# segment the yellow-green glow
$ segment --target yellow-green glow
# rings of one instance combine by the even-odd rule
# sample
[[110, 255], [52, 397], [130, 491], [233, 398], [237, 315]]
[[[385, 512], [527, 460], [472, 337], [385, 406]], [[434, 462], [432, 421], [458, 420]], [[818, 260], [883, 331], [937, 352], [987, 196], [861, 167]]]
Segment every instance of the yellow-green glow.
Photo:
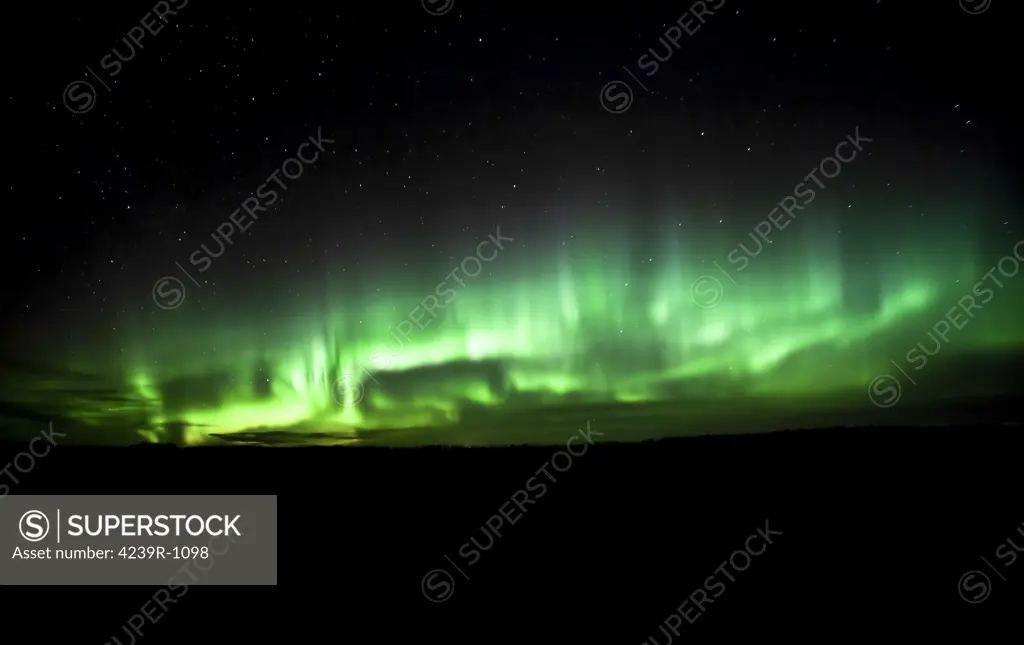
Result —
[[[596, 243], [545, 254], [510, 247], [464, 288], [450, 282], [455, 294], [443, 308], [410, 316], [446, 275], [441, 271], [423, 288], [411, 289], [412, 279], [382, 278], [372, 285], [372, 296], [325, 296], [274, 304], [274, 317], [244, 316], [229, 311], [176, 317], [173, 313], [125, 334], [121, 374], [112, 377], [130, 394], [117, 402], [79, 393], [63, 407], [69, 416], [86, 425], [128, 427], [155, 441], [170, 424], [185, 424], [187, 443], [200, 443], [208, 436], [284, 428], [296, 432], [345, 432], [456, 426], [480, 411], [535, 410], [570, 403], [646, 404], [759, 396], [776, 400], [864, 390], [867, 382], [918, 341], [989, 269], [968, 240], [947, 240], [941, 253], [908, 243], [904, 251], [844, 261], [833, 236], [792, 236], [767, 250], [740, 272], [725, 260], [727, 247], [698, 248], [684, 239], [668, 237], [638, 260], [626, 244]], [[950, 354], [1024, 346], [1014, 295], [995, 294], [1006, 302], [987, 306], [950, 342]], [[693, 284], [708, 275], [722, 288], [713, 307], [694, 296]], [[35, 393], [46, 400], [46, 387]]]

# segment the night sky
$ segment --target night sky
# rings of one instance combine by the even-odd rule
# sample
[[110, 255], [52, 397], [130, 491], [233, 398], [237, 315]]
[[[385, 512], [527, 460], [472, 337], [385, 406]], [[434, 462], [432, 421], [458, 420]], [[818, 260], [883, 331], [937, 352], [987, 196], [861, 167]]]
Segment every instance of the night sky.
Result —
[[[0, 417], [12, 437], [52, 419], [84, 443], [248, 441], [467, 445], [558, 441], [568, 424], [589, 419], [613, 440], [835, 425], [1010, 421], [996, 401], [1019, 392], [1024, 246], [1016, 179], [1015, 39], [1008, 0], [760, 2], [725, 0], [578, 7], [465, 1], [257, 5], [170, 0], [153, 4], [10, 9], [7, 100], [6, 277], [0, 374]], [[12, 49], [25, 25], [46, 25], [45, 43], [28, 52]]]

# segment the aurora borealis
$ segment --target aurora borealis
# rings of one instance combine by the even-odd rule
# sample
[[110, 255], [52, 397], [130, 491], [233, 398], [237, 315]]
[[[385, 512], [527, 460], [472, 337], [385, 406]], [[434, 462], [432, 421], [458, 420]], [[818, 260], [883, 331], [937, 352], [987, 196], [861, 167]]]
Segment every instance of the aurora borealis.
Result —
[[[885, 371], [899, 345], [923, 341], [936, 320], [990, 270], [972, 234], [941, 235], [924, 227], [919, 235], [932, 235], [929, 248], [915, 247], [913, 236], [885, 241], [868, 256], [849, 257], [833, 217], [821, 212], [815, 220], [795, 224], [754, 257], [733, 282], [715, 272], [715, 260], [738, 239], [731, 231], [691, 239], [679, 219], [665, 219], [658, 229], [659, 245], [637, 244], [626, 232], [573, 235], [565, 244], [531, 244], [511, 227], [480, 231], [481, 243], [464, 245], [466, 259], [383, 284], [379, 296], [333, 296], [329, 281], [320, 282], [321, 295], [288, 303], [287, 316], [265, 322], [228, 313], [220, 319], [185, 302], [178, 310], [159, 311], [159, 336], [148, 339], [144, 330], [129, 330], [118, 372], [108, 371], [104, 381], [119, 394], [117, 403], [93, 394], [68, 402], [61, 414], [87, 426], [132, 426], [149, 440], [164, 440], [167, 427], [185, 425], [187, 443], [201, 443], [212, 435], [276, 431], [333, 435], [339, 441], [373, 441], [374, 431], [433, 428], [454, 431], [511, 414], [614, 406], [744, 405], [744, 401], [768, 400], [797, 411], [832, 397], [863, 393], [872, 376]], [[1013, 277], [1003, 273], [1003, 289], [981, 301], [978, 321], [958, 331], [944, 351], [950, 366], [967, 354], [1020, 349], [1024, 344]], [[461, 434], [463, 443], [487, 443], [494, 438]], [[704, 300], [711, 277], [718, 298]]]
[[[281, 37], [254, 52], [245, 39], [216, 39], [194, 25], [236, 20], [197, 8], [176, 27], [196, 39], [194, 47], [159, 41], [178, 57], [140, 56], [135, 90], [127, 75], [96, 109], [38, 129], [62, 132], [46, 183], [35, 187], [11, 235], [9, 257], [19, 258], [0, 354], [0, 415], [12, 436], [34, 432], [40, 422], [73, 426], [72, 441], [119, 444], [137, 441], [301, 443], [478, 444], [557, 442], [559, 428], [598, 418], [608, 440], [839, 425], [928, 424], [952, 419], [959, 403], [1016, 394], [1016, 359], [1023, 351], [1021, 282], [1004, 258], [1020, 258], [1020, 211], [996, 104], [982, 99], [992, 88], [961, 74], [952, 86], [946, 71], [963, 58], [931, 45], [943, 63], [902, 56], [899, 10], [886, 2], [813, 35], [779, 13], [726, 5], [635, 92], [627, 110], [610, 113], [599, 104], [599, 90], [653, 45], [678, 6], [622, 30], [618, 16], [592, 31], [567, 18], [509, 28], [486, 21], [467, 31], [453, 16], [429, 16], [431, 24], [389, 25], [373, 65], [338, 53], [338, 25], [359, 32], [360, 18], [251, 16], [251, 20], [285, 20]], [[869, 396], [879, 375], [903, 376], [910, 374], [897, 405], [879, 405]], [[935, 342], [936, 325], [967, 298], [971, 314]], [[312, 144], [317, 154], [293, 160]]]
[[[42, 626], [71, 632], [71, 642], [192, 643], [212, 638], [263, 643], [278, 622], [293, 640], [409, 629], [419, 639], [596, 642], [666, 645], [742, 640], [739, 631], [819, 637], [857, 625], [948, 631], [954, 621], [981, 632], [1002, 612], [1017, 617], [1022, 575], [989, 556], [1019, 521], [1019, 457], [1024, 431], [1024, 189], [1014, 70], [1019, 39], [1012, 0], [838, 0], [777, 3], [754, 0], [562, 4], [469, 1], [236, 3], [154, 0], [143, 5], [12, 3], [9, 44], [20, 43], [28, 25], [46, 28], [31, 56], [10, 56], [4, 98], [8, 126], [0, 263], [0, 496], [9, 553], [61, 543], [70, 513], [156, 514], [159, 505], [236, 504], [241, 534], [256, 541], [204, 565], [176, 605], [121, 581], [102, 561], [84, 562], [106, 587], [62, 601], [45, 562], [11, 594], [27, 606], [10, 617], [59, 615]], [[282, 591], [219, 584], [260, 554], [262, 538], [279, 553]], [[148, 546], [126, 530], [119, 546], [92, 535], [94, 551]], [[272, 497], [279, 509], [275, 532], [254, 524]], [[7, 628], [41, 638], [40, 621], [9, 620]], [[879, 593], [879, 579], [899, 584], [899, 592]]]

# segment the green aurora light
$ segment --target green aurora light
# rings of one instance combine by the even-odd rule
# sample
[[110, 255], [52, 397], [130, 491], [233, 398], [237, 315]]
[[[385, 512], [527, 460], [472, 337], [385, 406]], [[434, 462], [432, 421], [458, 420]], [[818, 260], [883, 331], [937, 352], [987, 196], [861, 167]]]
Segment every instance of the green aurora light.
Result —
[[[189, 302], [179, 311], [157, 311], [119, 332], [117, 353], [85, 352], [63, 364], [82, 373], [103, 374], [103, 386], [68, 394], [69, 387], [39, 379], [20, 391], [20, 404], [64, 416], [88, 427], [126, 427], [157, 441], [174, 425], [187, 428], [185, 442], [194, 445], [213, 435], [287, 429], [292, 432], [344, 433], [413, 428], [455, 428], [492, 413], [552, 409], [565, 405], [657, 404], [685, 400], [720, 401], [729, 406], [749, 396], [792, 402], [794, 406], [837, 393], [863, 393], [869, 381], [916, 345], [935, 347], [928, 334], [937, 320], [968, 294], [982, 307], [942, 350], [948, 356], [1024, 347], [1024, 332], [1019, 322], [1019, 288], [997, 273], [1004, 289], [984, 279], [994, 262], [970, 235], [889, 235], [866, 255], [851, 257], [826, 219], [778, 234], [769, 245], [731, 232], [695, 237], [667, 223], [657, 243], [637, 244], [616, 235], [573, 236], [569, 243], [542, 247], [503, 229], [515, 239], [478, 268], [473, 260], [453, 274], [458, 261], [403, 277], [359, 281], [358, 290], [326, 280], [311, 294], [282, 303], [267, 295], [275, 315], [243, 313], [226, 298], [221, 312]], [[742, 270], [726, 258], [740, 244], [749, 261]], [[472, 257], [475, 243], [461, 247]]]

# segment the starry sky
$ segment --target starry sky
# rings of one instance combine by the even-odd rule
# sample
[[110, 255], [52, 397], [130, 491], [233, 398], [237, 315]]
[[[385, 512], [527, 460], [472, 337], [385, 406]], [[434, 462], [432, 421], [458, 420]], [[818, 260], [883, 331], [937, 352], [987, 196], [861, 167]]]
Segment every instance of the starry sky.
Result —
[[0, 416], [11, 436], [51, 417], [80, 429], [83, 443], [145, 440], [459, 444], [548, 441], [582, 419], [604, 419], [614, 439], [867, 423], [933, 423], [936, 419], [1007, 420], [993, 401], [1016, 393], [1022, 293], [1013, 267], [1024, 262], [1024, 236], [1015, 179], [1017, 115], [1006, 74], [1012, 45], [1006, 0], [767, 2], [732, 0], [570, 8], [462, 0], [345, 7], [300, 2], [286, 7], [170, 0], [147, 5], [111, 4], [48, 15], [46, 7], [18, 7], [7, 25], [47, 24], [46, 42], [10, 74], [7, 100], [11, 163], [7, 183], [5, 316], [0, 362]]

